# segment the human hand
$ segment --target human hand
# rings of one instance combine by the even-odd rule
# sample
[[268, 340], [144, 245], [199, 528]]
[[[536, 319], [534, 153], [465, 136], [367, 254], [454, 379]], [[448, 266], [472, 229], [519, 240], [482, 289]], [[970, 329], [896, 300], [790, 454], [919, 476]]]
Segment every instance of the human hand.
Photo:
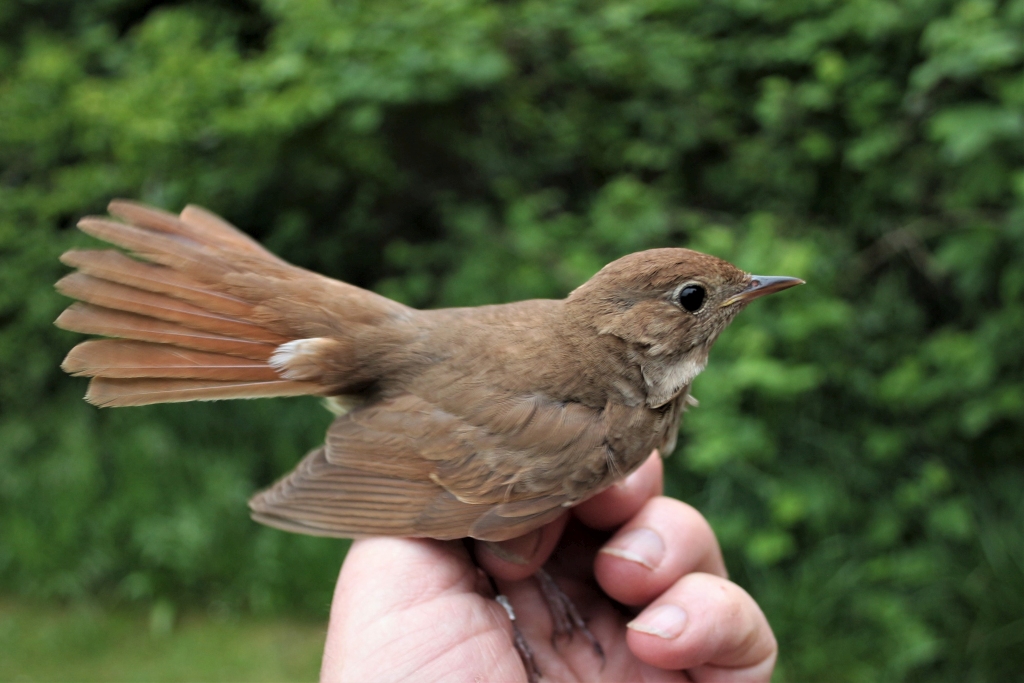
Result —
[[[769, 682], [777, 655], [776, 641], [762, 611], [745, 591], [728, 580], [718, 543], [708, 523], [693, 507], [662, 496], [662, 462], [656, 454], [623, 482], [581, 504], [557, 520], [522, 537], [498, 544], [475, 543], [476, 560], [497, 582], [514, 607], [519, 627], [532, 649], [545, 681], [624, 681]], [[510, 621], [503, 608], [489, 596], [490, 591], [461, 542], [392, 538], [370, 538], [354, 542], [341, 572], [333, 601], [321, 674], [321, 681], [526, 681], [526, 672], [513, 643]], [[545, 568], [574, 602], [607, 655], [604, 665], [582, 635], [552, 643], [552, 620], [532, 574], [547, 561]]]

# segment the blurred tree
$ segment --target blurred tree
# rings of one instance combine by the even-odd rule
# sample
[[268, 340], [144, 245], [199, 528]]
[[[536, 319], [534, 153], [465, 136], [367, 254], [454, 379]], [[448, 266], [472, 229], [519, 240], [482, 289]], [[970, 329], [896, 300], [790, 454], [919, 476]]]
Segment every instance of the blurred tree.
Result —
[[89, 240], [70, 229], [79, 215], [100, 212], [111, 196], [135, 197], [174, 210], [191, 201], [220, 212], [289, 260], [419, 306], [467, 305], [564, 294], [613, 257], [649, 246], [684, 245], [715, 253], [748, 270], [800, 275], [811, 285], [746, 311], [716, 347], [670, 467], [670, 489], [710, 516], [736, 578], [763, 604], [781, 640], [781, 680], [1012, 680], [1024, 670], [1024, 466], [1024, 1], [821, 0], [695, 2], [691, 0], [349, 1], [220, 0], [216, 2], [9, 0], [0, 4], [0, 574], [6, 591], [59, 599], [98, 594], [115, 599], [253, 610], [325, 612], [344, 544], [261, 529], [248, 521], [244, 501], [319, 441], [330, 416], [313, 401], [269, 401], [98, 411], [79, 400], [85, 385], [56, 369], [75, 337], [50, 327], [64, 303], [49, 287], [62, 273], [57, 254]]

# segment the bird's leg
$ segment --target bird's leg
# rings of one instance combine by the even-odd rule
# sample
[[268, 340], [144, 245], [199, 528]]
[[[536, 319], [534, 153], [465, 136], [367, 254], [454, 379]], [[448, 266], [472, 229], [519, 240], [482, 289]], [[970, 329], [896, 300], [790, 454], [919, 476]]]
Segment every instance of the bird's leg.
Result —
[[505, 595], [497, 593], [493, 578], [489, 577], [496, 593], [495, 599], [506, 611], [512, 624], [514, 645], [525, 667], [529, 683], [539, 683], [539, 679], [542, 675], [533, 655], [533, 652], [518, 626], [514, 610], [511, 604]]
[[515, 612], [509, 600], [499, 589], [495, 580], [477, 561], [470, 539], [464, 539], [471, 560], [479, 572], [485, 576], [491, 589], [494, 600], [504, 608], [510, 620], [513, 631], [513, 642], [516, 650], [520, 657], [526, 671], [528, 683], [538, 683], [542, 675], [534, 657], [533, 652], [518, 626]]
[[543, 568], [539, 568], [535, 574], [543, 596], [548, 606], [553, 621], [552, 645], [557, 648], [557, 639], [566, 635], [571, 639], [575, 631], [579, 631], [589, 642], [601, 660], [603, 668], [606, 661], [606, 656], [600, 643], [589, 629], [570, 598], [560, 589], [552, 577]]

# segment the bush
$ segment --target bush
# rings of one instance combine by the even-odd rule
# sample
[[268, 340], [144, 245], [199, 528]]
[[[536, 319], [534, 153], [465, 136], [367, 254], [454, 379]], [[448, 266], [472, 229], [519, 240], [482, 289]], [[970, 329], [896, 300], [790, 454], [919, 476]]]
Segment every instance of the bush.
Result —
[[670, 466], [670, 491], [698, 506], [715, 525], [735, 578], [761, 602], [780, 637], [782, 680], [1011, 680], [1024, 671], [1024, 467], [1024, 40], [1024, 2], [745, 1], [636, 0], [562, 1], [189, 2], [40, 2], [0, 4], [0, 525], [0, 574], [6, 591], [62, 599], [91, 595], [239, 610], [325, 612], [344, 544], [284, 534], [249, 523], [244, 501], [320, 441], [329, 416], [311, 400], [184, 405], [101, 412], [81, 402], [85, 381], [65, 377], [56, 367], [77, 338], [50, 325], [65, 303], [49, 286], [62, 274], [58, 253], [89, 241], [71, 226], [118, 195], [177, 209], [191, 201], [218, 211], [291, 261], [419, 306], [468, 305], [563, 294], [624, 252], [682, 244], [717, 254], [750, 271], [803, 276], [810, 285], [749, 308], [716, 346]]

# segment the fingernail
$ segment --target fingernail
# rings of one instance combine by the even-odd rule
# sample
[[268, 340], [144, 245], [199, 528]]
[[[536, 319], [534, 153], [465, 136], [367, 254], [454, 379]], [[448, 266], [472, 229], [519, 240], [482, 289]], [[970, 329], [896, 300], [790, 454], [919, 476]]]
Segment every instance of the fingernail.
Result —
[[541, 538], [541, 533], [539, 529], [527, 533], [523, 536], [499, 542], [485, 542], [488, 549], [501, 559], [519, 565], [525, 565], [530, 562], [538, 550]]
[[667, 640], [677, 638], [683, 631], [687, 622], [687, 614], [682, 608], [671, 604], [665, 604], [644, 612], [636, 619], [628, 623], [627, 627], [636, 631], [653, 635]]
[[661, 536], [649, 528], [636, 528], [614, 539], [607, 545], [601, 548], [600, 552], [634, 562], [652, 570], [656, 569], [664, 557], [665, 551], [665, 546]]

